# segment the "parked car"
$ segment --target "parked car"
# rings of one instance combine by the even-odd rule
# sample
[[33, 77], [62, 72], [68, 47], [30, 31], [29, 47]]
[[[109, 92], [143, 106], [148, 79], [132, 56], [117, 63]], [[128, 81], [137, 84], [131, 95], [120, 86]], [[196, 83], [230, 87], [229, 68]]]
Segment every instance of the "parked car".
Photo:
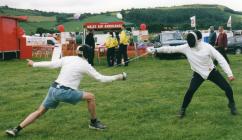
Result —
[[141, 42], [137, 43], [137, 49], [145, 48], [150, 47], [154, 47], [154, 44], [150, 42]]
[[229, 37], [228, 40], [228, 48], [227, 52], [229, 53], [236, 54], [241, 54], [242, 52], [242, 36], [240, 35], [241, 36], [237, 36]]
[[[161, 33], [160, 33], [156, 40], [155, 44], [154, 42], [155, 47], [170, 46], [176, 47], [176, 46], [185, 44], [187, 43], [186, 40], [183, 39], [181, 32], [175, 31], [165, 31]], [[184, 55], [179, 53], [169, 54], [162, 53], [158, 53], [155, 55], [161, 59], [164, 58], [179, 58], [184, 57]]]
[[154, 48], [154, 44], [150, 42], [138, 42], [136, 45], [135, 55], [137, 56], [138, 54], [138, 56], [142, 55], [146, 53], [146, 49], [150, 47]]

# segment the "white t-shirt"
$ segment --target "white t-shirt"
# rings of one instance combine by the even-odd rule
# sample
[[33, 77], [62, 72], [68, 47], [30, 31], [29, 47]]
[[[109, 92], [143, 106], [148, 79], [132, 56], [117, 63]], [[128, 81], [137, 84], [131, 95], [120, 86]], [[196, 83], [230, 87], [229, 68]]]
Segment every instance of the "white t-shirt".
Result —
[[201, 75], [204, 79], [207, 79], [210, 73], [215, 67], [215, 66], [212, 61], [216, 59], [223, 70], [227, 75], [228, 77], [233, 76], [232, 72], [229, 65], [222, 55], [213, 47], [209, 44], [204, 42], [199, 41], [201, 42], [198, 42], [196, 47], [192, 48], [189, 47], [188, 44], [186, 44], [178, 46], [170, 46], [157, 48], [157, 52], [164, 53], [181, 53], [185, 54], [190, 64], [192, 70], [196, 72]]
[[122, 79], [123, 75], [122, 74], [111, 76], [105, 76], [99, 73], [84, 59], [78, 56], [67, 56], [55, 61], [35, 62], [33, 65], [33, 67], [42, 67], [53, 68], [57, 68], [61, 67], [61, 69], [60, 73], [58, 77], [55, 81], [61, 85], [72, 88], [73, 89], [78, 89], [80, 84], [81, 79], [82, 79], [84, 74], [87, 74], [92, 77], [101, 82], [110, 82], [115, 80]]

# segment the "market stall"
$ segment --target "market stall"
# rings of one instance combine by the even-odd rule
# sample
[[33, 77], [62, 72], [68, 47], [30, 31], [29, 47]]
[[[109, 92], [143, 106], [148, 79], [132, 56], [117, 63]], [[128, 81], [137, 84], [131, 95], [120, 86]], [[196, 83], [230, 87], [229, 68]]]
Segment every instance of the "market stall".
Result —
[[84, 23], [83, 40], [83, 44], [85, 44], [85, 38], [88, 31], [94, 31], [95, 45], [95, 49], [96, 55], [98, 59], [98, 60], [100, 64], [100, 58], [102, 55], [106, 55], [106, 49], [104, 45], [105, 41], [107, 37], [107, 32], [111, 32], [109, 31], [116, 32], [120, 32], [121, 30], [122, 25], [126, 23], [123, 22], [121, 21], [119, 22], [90, 22]]

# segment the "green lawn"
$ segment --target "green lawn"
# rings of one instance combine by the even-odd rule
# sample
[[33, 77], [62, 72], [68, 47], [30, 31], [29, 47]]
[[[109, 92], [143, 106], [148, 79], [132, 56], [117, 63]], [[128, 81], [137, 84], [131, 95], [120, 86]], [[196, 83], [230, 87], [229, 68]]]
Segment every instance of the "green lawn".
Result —
[[[81, 86], [83, 90], [93, 92], [96, 96], [98, 117], [109, 127], [104, 131], [94, 131], [88, 129], [88, 113], [86, 107], [86, 103], [82, 102], [74, 106], [63, 103], [55, 110], [51, 110], [32, 125], [23, 130], [18, 137], [14, 139], [19, 140], [88, 140], [154, 140], [154, 139], [167, 140], [241, 140], [242, 136], [242, 102], [241, 104], [242, 97], [241, 93], [242, 89], [242, 73], [241, 75], [242, 56], [229, 56], [231, 60], [234, 74], [237, 79], [231, 84], [234, 90], [234, 94], [238, 109], [241, 115], [235, 116], [231, 116], [227, 107], [227, 101], [224, 94], [220, 89], [210, 82], [206, 82], [200, 87], [187, 111], [187, 116], [183, 119], [178, 119], [176, 115], [182, 101], [184, 93], [187, 88], [192, 72], [189, 65], [185, 59], [177, 60], [161, 60], [150, 58], [142, 59], [132, 62], [129, 67], [120, 67], [107, 69], [105, 61], [95, 67], [102, 73], [109, 75], [119, 73], [123, 71], [127, 72], [129, 76], [127, 81], [118, 81], [106, 84], [100, 83], [86, 76], [82, 81]], [[4, 140], [13, 139], [8, 137], [4, 134], [5, 129], [15, 126], [27, 115], [36, 109], [42, 101], [46, 94], [49, 86], [58, 74], [58, 70], [39, 68], [28, 68], [25, 61], [15, 60], [9, 61], [0, 61], [0, 140]]]

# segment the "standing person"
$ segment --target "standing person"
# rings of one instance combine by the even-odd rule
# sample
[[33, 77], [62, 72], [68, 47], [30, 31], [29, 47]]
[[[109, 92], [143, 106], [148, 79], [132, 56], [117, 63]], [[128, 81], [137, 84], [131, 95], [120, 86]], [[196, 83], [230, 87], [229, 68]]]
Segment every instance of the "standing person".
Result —
[[[216, 48], [220, 53], [226, 60], [228, 63], [229, 65], [230, 63], [230, 62], [226, 54], [227, 46], [227, 35], [224, 31], [224, 30], [223, 26], [219, 26], [219, 34], [215, 44], [216, 46]], [[215, 61], [216, 66], [217, 65], [217, 61]]]
[[90, 48], [90, 52], [88, 56], [88, 60], [89, 64], [92, 64], [90, 65], [94, 66], [94, 62], [93, 62], [95, 54], [95, 41], [93, 32], [91, 29], [87, 35], [85, 39], [85, 44], [89, 45], [91, 49]]
[[150, 53], [158, 52], [165, 53], [181, 53], [185, 54], [191, 66], [191, 68], [194, 72], [191, 80], [190, 85], [184, 97], [183, 103], [180, 110], [179, 115], [180, 118], [184, 117], [186, 109], [191, 101], [194, 94], [201, 84], [206, 80], [208, 80], [214, 83], [224, 91], [228, 99], [228, 106], [230, 109], [232, 115], [236, 115], [237, 111], [235, 106], [235, 102], [233, 96], [233, 91], [230, 85], [229, 84], [220, 73], [216, 68], [214, 64], [213, 63], [213, 59], [216, 59], [219, 63], [223, 70], [227, 75], [229, 81], [233, 81], [235, 79], [229, 65], [228, 64], [222, 55], [213, 47], [207, 43], [201, 41], [202, 37], [202, 35], [200, 31], [193, 31], [195, 32], [190, 32], [187, 36], [187, 40], [188, 44], [186, 44], [174, 47], [147, 48], [149, 49], [146, 50]]
[[115, 36], [118, 42], [119, 45], [120, 43], [120, 38], [119, 34], [121, 34], [117, 31], [116, 33], [115, 31]]
[[35, 62], [31, 60], [28, 60], [28, 65], [32, 67], [38, 67], [57, 68], [61, 67], [60, 73], [57, 79], [53, 83], [50, 87], [47, 95], [40, 106], [37, 110], [30, 114], [16, 127], [12, 129], [6, 130], [6, 133], [11, 136], [16, 136], [20, 130], [26, 127], [32, 123], [50, 109], [54, 109], [58, 106], [60, 102], [64, 102], [72, 104], [75, 104], [82, 100], [86, 100], [87, 102], [88, 110], [90, 114], [90, 121], [89, 128], [94, 129], [98, 129], [98, 130], [107, 128], [106, 126], [100, 122], [97, 118], [96, 113], [96, 107], [95, 98], [92, 93], [78, 90], [80, 82], [84, 75], [86, 74], [92, 77], [101, 82], [109, 82], [117, 80], [125, 80], [127, 76], [126, 73], [116, 75], [112, 76], [106, 76], [102, 75], [95, 70], [86, 60], [87, 56], [87, 45], [79, 46], [77, 49], [78, 56], [67, 56], [55, 61], [39, 62]]
[[109, 35], [107, 39], [106, 38], [105, 46], [108, 50], [107, 51], [107, 62], [109, 67], [112, 67], [114, 64], [115, 51], [115, 47], [118, 46], [118, 42], [116, 38], [114, 37], [112, 32], [109, 32]]
[[118, 44], [115, 48], [115, 62], [117, 65], [119, 54], [119, 49], [120, 39], [119, 34], [121, 34], [117, 31], [116, 30], [115, 35], [116, 40], [117, 38]]
[[215, 45], [217, 36], [215, 31], [214, 30], [214, 26], [210, 26], [209, 30], [210, 28], [209, 40], [209, 44], [214, 47]]
[[123, 57], [125, 64], [125, 66], [128, 66], [128, 58], [127, 51], [127, 47], [129, 43], [129, 37], [128, 37], [126, 29], [124, 23], [121, 28], [122, 30], [120, 34], [120, 38], [119, 51], [118, 60], [117, 64], [120, 65]]

